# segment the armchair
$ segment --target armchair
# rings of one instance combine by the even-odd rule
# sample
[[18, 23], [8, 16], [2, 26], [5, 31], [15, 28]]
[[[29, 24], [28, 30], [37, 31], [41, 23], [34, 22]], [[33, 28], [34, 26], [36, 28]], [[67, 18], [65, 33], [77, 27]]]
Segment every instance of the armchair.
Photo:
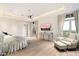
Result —
[[[64, 46], [64, 43], [66, 48], [67, 46], [67, 49], [76, 49], [78, 44], [78, 40], [79, 42], [78, 37], [79, 37], [78, 35], [76, 40], [76, 34], [74, 33], [75, 34], [71, 33], [70, 34], [69, 38], [65, 37], [57, 37], [56, 40], [58, 43], [58, 41], [62, 43]], [[57, 43], [55, 43], [55, 45], [58, 45], [57, 47], [59, 48], [58, 46], [59, 46], [61, 45]], [[55, 42], [55, 41], [54, 40], [54, 42]]]
[[68, 49], [76, 49], [77, 48], [78, 40], [75, 40], [71, 42], [71, 45], [68, 45]]

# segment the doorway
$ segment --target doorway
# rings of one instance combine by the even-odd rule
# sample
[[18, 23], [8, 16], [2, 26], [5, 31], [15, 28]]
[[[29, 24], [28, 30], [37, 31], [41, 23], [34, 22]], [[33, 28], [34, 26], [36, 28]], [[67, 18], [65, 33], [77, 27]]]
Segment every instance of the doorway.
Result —
[[31, 22], [31, 36], [34, 37], [38, 37], [38, 21], [35, 21]]

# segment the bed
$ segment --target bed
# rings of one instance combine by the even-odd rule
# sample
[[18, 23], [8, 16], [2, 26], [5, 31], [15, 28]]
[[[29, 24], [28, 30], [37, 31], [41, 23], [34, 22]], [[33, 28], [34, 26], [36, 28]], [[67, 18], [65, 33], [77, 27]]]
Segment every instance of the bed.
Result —
[[0, 55], [6, 55], [18, 50], [25, 48], [28, 46], [26, 37], [19, 36], [13, 35], [5, 35], [2, 33], [0, 33]]

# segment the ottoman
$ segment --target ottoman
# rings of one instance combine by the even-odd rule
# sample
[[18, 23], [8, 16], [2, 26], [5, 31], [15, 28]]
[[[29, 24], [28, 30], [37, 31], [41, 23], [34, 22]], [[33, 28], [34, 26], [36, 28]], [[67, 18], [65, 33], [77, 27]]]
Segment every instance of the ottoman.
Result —
[[54, 44], [54, 46], [60, 50], [66, 50], [67, 49], [67, 45], [59, 41], [55, 41]]

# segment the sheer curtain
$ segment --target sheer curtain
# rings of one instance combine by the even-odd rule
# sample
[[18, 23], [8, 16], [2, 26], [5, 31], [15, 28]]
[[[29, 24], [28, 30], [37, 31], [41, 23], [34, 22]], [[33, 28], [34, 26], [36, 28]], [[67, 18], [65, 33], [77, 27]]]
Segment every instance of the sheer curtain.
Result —
[[79, 10], [75, 11], [74, 12], [75, 22], [76, 28], [76, 32], [79, 33]]
[[56, 36], [63, 36], [63, 29], [65, 17], [65, 14], [61, 14], [63, 15], [58, 15], [58, 35]]

